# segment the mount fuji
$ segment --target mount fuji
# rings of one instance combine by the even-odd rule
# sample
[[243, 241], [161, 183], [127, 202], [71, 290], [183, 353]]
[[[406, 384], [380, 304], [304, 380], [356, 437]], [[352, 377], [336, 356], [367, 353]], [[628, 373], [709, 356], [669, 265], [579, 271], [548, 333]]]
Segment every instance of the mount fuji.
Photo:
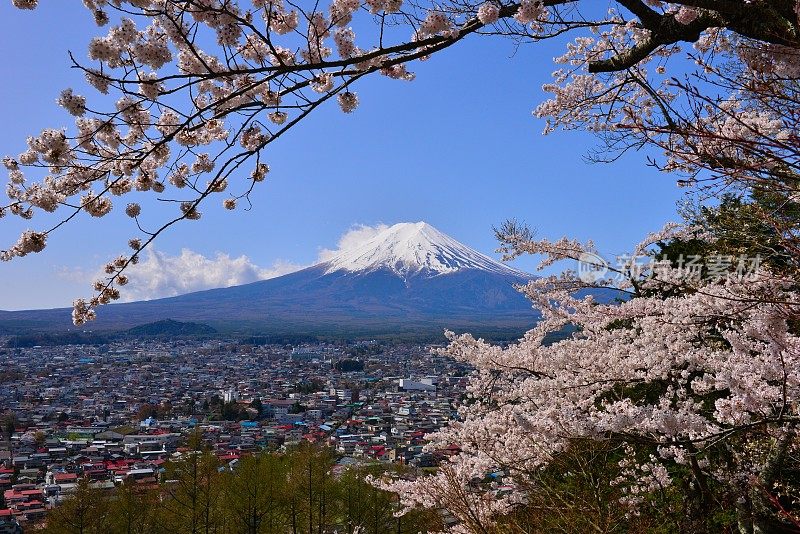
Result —
[[399, 223], [385, 229], [358, 247], [346, 251], [319, 265], [324, 266], [326, 275], [342, 270], [352, 273], [365, 274], [383, 270], [388, 270], [404, 280], [419, 276], [428, 278], [440, 275], [453, 274], [460, 270], [476, 270], [503, 275], [520, 277], [529, 277], [526, 273], [512, 269], [464, 245], [424, 222], [416, 223]]
[[[531, 279], [531, 275], [508, 267], [466, 246], [424, 222], [396, 224], [385, 229], [357, 247], [346, 250], [326, 261], [287, 275], [239, 286], [202, 291], [169, 298], [104, 306], [98, 310], [99, 319], [87, 326], [93, 330], [112, 330], [165, 319], [206, 323], [222, 331], [265, 334], [374, 336], [405, 335], [422, 332], [440, 335], [445, 328], [468, 331], [483, 335], [519, 335], [534, 324], [539, 315], [513, 286]], [[69, 310], [62, 309], [12, 312], [0, 312], [0, 328], [15, 330], [66, 329], [71, 327]]]

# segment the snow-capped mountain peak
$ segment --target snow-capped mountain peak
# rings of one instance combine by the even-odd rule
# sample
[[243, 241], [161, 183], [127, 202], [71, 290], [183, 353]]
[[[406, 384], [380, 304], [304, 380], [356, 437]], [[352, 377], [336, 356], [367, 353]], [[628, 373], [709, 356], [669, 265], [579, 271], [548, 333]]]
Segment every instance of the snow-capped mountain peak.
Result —
[[360, 272], [371, 272], [387, 268], [405, 279], [408, 275], [421, 274], [432, 276], [447, 274], [466, 269], [475, 269], [512, 276], [526, 276], [526, 274], [506, 266], [466, 246], [424, 222], [415, 223], [398, 223], [380, 232], [356, 248], [343, 252], [324, 263], [326, 274], [337, 271]]

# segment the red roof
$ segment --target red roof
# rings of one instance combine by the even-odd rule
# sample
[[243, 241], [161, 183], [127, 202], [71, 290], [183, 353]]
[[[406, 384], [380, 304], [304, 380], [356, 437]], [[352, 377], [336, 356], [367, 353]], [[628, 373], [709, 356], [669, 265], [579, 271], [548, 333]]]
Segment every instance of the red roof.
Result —
[[130, 459], [120, 459], [116, 460], [109, 460], [104, 462], [104, 464], [108, 469], [126, 468], [135, 463], [136, 463], [136, 460]]

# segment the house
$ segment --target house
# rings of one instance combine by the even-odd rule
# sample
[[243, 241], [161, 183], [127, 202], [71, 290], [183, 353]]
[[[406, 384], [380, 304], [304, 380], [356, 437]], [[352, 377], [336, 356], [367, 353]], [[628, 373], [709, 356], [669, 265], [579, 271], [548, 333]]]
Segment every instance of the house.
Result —
[[6, 508], [8, 509], [0, 509], [0, 534], [22, 534], [22, 529], [13, 514], [13, 510]]

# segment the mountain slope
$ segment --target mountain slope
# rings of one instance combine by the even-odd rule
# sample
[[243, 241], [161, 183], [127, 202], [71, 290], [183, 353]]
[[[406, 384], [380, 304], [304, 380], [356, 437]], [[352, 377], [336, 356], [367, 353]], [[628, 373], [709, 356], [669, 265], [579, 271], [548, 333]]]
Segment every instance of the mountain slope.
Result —
[[[87, 327], [96, 330], [126, 328], [142, 323], [168, 319], [201, 322], [222, 330], [273, 333], [314, 333], [391, 334], [412, 331], [441, 332], [445, 327], [480, 332], [506, 332], [521, 333], [536, 321], [536, 313], [513, 285], [527, 280], [530, 276], [499, 263], [469, 248], [425, 223], [402, 223], [390, 227], [355, 249], [346, 251], [326, 262], [281, 277], [240, 286], [203, 291], [165, 299], [104, 306], [99, 311], [99, 319]], [[69, 328], [69, 313], [65, 309], [17, 312], [0, 312], [0, 326], [30, 328]]]

